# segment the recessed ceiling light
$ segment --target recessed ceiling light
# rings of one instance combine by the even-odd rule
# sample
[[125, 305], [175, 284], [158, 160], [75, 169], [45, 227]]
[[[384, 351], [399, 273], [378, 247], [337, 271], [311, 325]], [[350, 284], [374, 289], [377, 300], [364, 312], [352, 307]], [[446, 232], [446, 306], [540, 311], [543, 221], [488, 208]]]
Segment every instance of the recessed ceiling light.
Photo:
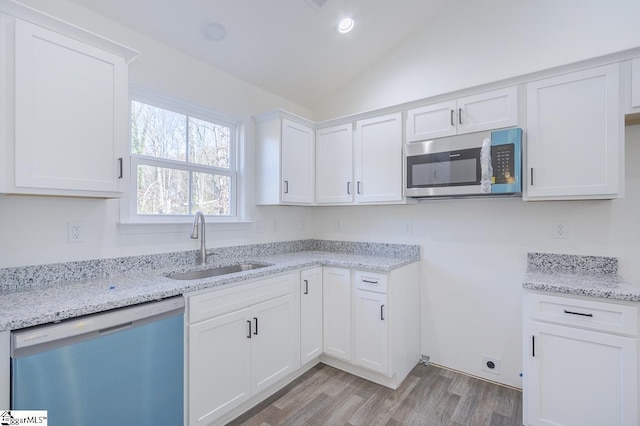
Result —
[[355, 24], [353, 19], [351, 18], [344, 18], [340, 20], [340, 21], [337, 28], [340, 33], [344, 34], [349, 32], [353, 29], [354, 25]]
[[226, 35], [226, 30], [224, 26], [217, 22], [205, 21], [201, 27], [201, 31], [204, 37], [209, 40], [214, 41], [220, 41], [224, 39]]

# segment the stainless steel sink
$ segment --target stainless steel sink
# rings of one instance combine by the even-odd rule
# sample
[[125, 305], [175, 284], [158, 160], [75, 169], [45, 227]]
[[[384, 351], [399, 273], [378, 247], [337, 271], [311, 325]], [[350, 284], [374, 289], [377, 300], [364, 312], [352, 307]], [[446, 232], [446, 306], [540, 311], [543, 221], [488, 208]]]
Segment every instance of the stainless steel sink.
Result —
[[176, 273], [167, 275], [168, 278], [179, 280], [192, 280], [205, 278], [229, 274], [239, 272], [262, 268], [270, 265], [253, 263], [242, 263], [219, 267], [201, 270], [192, 271], [181, 273]]

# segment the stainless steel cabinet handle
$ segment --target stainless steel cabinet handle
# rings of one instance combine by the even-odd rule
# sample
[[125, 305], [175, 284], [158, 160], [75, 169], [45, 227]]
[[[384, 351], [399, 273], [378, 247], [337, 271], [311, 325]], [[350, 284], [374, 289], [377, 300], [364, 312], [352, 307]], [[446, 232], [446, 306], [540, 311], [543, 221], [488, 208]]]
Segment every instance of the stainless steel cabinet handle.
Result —
[[458, 118], [459, 124], [462, 124], [462, 110], [460, 107], [458, 110]]
[[533, 186], [534, 184], [534, 169], [532, 168], [530, 168], [530, 185]]
[[289, 189], [288, 186], [288, 182], [286, 179], [284, 182], [285, 188], [284, 192], [286, 195], [289, 191], [287, 190]]
[[350, 188], [351, 182], [347, 182], [347, 194], [349, 195], [351, 194], [351, 190]]
[[450, 120], [451, 126], [455, 126], [454, 119], [454, 110], [450, 110]]
[[118, 178], [121, 179], [123, 178], [123, 159], [121, 156], [119, 159], [118, 157], [119, 167], [119, 173]]
[[361, 194], [361, 183], [359, 180], [357, 183], [357, 194]]
[[256, 335], [258, 335], [258, 318], [256, 317], [252, 318], [255, 320], [255, 330], [253, 334]]
[[308, 280], [304, 280], [305, 286], [304, 294], [308, 294]]
[[249, 320], [247, 320], [248, 325], [249, 323], [249, 328], [248, 335], [246, 337], [250, 339], [251, 339], [252, 331], [252, 322]]
[[384, 305], [381, 305], [380, 312], [380, 319], [382, 320], [386, 319], [384, 317]]
[[363, 279], [362, 281], [366, 283], [373, 284], [378, 284], [378, 281], [374, 281]]

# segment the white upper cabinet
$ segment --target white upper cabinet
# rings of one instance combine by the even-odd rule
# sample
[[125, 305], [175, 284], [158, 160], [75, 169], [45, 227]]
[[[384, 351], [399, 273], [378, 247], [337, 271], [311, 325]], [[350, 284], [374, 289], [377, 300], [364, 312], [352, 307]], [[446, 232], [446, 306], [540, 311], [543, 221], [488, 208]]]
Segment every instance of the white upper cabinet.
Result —
[[316, 150], [317, 171], [316, 178], [316, 203], [322, 204], [375, 203], [398, 203], [404, 200], [402, 192], [402, 113], [396, 113], [362, 120], [355, 122], [355, 134], [351, 123], [324, 128], [317, 131]]
[[408, 110], [406, 125], [406, 142], [411, 142], [467, 133], [496, 129], [518, 125], [518, 104], [517, 87], [514, 86], [435, 104], [425, 106]]
[[[640, 113], [640, 58], [637, 58], [623, 63], [624, 79], [622, 84], [624, 88], [624, 112], [627, 114], [636, 114]], [[638, 124], [638, 117], [634, 116], [631, 124]]]
[[285, 203], [306, 204], [311, 204], [314, 200], [314, 177], [315, 173], [314, 148], [314, 131], [312, 128], [286, 120], [282, 120], [282, 147], [281, 158], [282, 182], [283, 186], [282, 191], [282, 199]]
[[3, 148], [5, 152], [4, 172], [0, 178], [0, 191], [7, 193], [79, 196], [117, 197], [122, 195], [124, 166], [128, 153], [128, 74], [127, 57], [132, 58], [135, 52], [73, 27], [51, 20], [56, 26], [54, 30], [2, 14], [0, 40], [4, 50], [0, 52], [7, 66], [0, 70], [0, 82], [8, 95], [3, 101]]
[[302, 119], [284, 118], [285, 113], [278, 111], [277, 113], [255, 118], [256, 138], [256, 204], [261, 205], [309, 205], [314, 203], [315, 170], [314, 135], [313, 123], [307, 122]]
[[634, 108], [640, 108], [640, 58], [632, 60], [632, 67], [631, 90], [632, 95], [631, 98], [631, 106]]
[[351, 122], [343, 125], [339, 125], [316, 130], [316, 202], [320, 204], [351, 203], [354, 199], [353, 168], [353, 126]]
[[356, 202], [361, 203], [396, 202], [403, 201], [402, 186], [403, 182], [402, 129], [402, 120], [401, 113], [397, 113], [364, 120], [356, 121], [356, 127], [354, 148], [355, 152], [355, 188]]
[[527, 84], [527, 170], [525, 199], [569, 199], [616, 198], [622, 188], [624, 147], [623, 132], [623, 116], [620, 112], [619, 71], [618, 63], [535, 81]]

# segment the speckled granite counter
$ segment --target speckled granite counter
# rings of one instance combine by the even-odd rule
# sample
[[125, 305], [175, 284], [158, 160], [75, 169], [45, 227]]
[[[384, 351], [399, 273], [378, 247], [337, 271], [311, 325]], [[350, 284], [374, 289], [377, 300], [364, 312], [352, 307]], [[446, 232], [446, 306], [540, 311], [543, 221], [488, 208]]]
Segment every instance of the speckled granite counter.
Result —
[[[130, 257], [0, 269], [0, 294], [3, 308], [0, 312], [0, 331], [13, 330], [183, 294], [208, 288], [236, 285], [240, 285], [248, 280], [299, 269], [321, 265], [387, 272], [410, 263], [420, 260], [420, 247], [413, 245], [362, 243], [315, 240], [300, 241], [217, 248], [205, 266], [194, 268], [195, 251]], [[248, 261], [270, 265], [263, 268], [216, 277], [182, 281], [166, 278], [167, 274], [197, 269], [204, 269], [236, 263], [240, 261]]]
[[528, 265], [523, 282], [523, 287], [527, 289], [622, 300], [636, 302], [640, 301], [640, 287], [632, 285], [618, 275], [618, 262], [616, 258], [606, 257], [569, 255], [538, 253], [528, 253]]

